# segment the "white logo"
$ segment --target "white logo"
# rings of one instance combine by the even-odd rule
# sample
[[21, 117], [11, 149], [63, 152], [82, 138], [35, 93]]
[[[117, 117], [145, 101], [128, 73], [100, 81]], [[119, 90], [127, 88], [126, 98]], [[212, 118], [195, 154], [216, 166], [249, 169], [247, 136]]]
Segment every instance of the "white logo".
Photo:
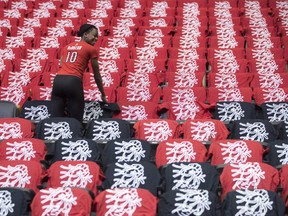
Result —
[[141, 88], [127, 87], [127, 97], [128, 101], [140, 101], [145, 102], [150, 100], [152, 96], [148, 87]]
[[134, 8], [121, 8], [120, 11], [120, 17], [135, 17], [137, 16], [136, 11]]
[[201, 183], [204, 183], [205, 181], [206, 174], [203, 174], [203, 171], [201, 165], [196, 163], [192, 163], [188, 164], [183, 164], [175, 165], [177, 164], [172, 164], [173, 168], [175, 168], [173, 171], [173, 181], [174, 187], [173, 185], [172, 190], [179, 189], [198, 189]]
[[138, 60], [139, 59], [153, 59], [157, 58], [158, 54], [156, 50], [154, 49], [156, 48], [148, 47], [136, 47], [136, 52]]
[[247, 189], [243, 190], [237, 190], [236, 200], [237, 208], [238, 211], [235, 216], [252, 215], [265, 216], [268, 212], [268, 211], [273, 209], [273, 201], [270, 201], [269, 195], [267, 191], [265, 190], [261, 190], [255, 189], [257, 190], [250, 190]]
[[118, 59], [120, 58], [120, 54], [117, 48], [106, 48], [100, 47], [99, 53], [99, 57], [102, 59]]
[[191, 127], [192, 139], [194, 139], [200, 141], [209, 141], [214, 138], [215, 138], [217, 134], [215, 126], [216, 125], [212, 122], [206, 121], [204, 122], [191, 122]]
[[236, 141], [234, 142], [220, 143], [220, 146], [222, 146], [221, 151], [222, 156], [225, 164], [230, 163], [242, 163], [246, 162], [248, 158], [251, 158], [251, 149], [250, 151], [245, 141]]
[[52, 188], [41, 190], [41, 202], [43, 205], [42, 207], [43, 211], [42, 216], [51, 215], [58, 215], [62, 214], [65, 216], [69, 216], [70, 210], [71, 212], [72, 207], [77, 205], [77, 197], [74, 197], [72, 190], [68, 187], [69, 188], [58, 188], [56, 189]]
[[80, 163], [76, 165], [75, 166], [70, 164], [67, 166], [61, 165], [60, 167], [61, 169], [59, 178], [61, 179], [61, 185], [64, 187], [77, 187], [84, 188], [86, 187], [88, 183], [92, 183], [93, 174], [92, 176], [89, 169], [89, 165]]
[[184, 190], [180, 189], [175, 198], [176, 203], [174, 204], [175, 208], [173, 209], [171, 213], [174, 214], [184, 216], [191, 215], [191, 214], [199, 216], [203, 214], [205, 210], [210, 210], [211, 201], [209, 199], [209, 192], [205, 190]]
[[237, 88], [238, 86], [238, 82], [235, 74], [225, 74], [217, 73], [216, 77], [215, 78], [215, 87], [220, 88]]
[[43, 100], [49, 100], [51, 99], [52, 87], [40, 87], [40, 98]]
[[103, 110], [101, 108], [99, 103], [95, 101], [92, 101], [88, 103], [85, 103], [84, 109], [83, 120], [84, 120], [88, 121], [93, 119], [97, 119], [102, 116], [103, 116]]
[[164, 18], [157, 18], [159, 19], [155, 19], [149, 20], [149, 26], [152, 27], [167, 27], [168, 25], [165, 20]]
[[282, 145], [276, 145], [274, 146], [278, 149], [277, 151], [278, 157], [280, 160], [281, 164], [288, 164], [288, 144], [282, 143]]
[[185, 87], [192, 87], [198, 84], [198, 81], [195, 75], [195, 73], [189, 72], [183, 73], [179, 72], [175, 72], [175, 86], [176, 88]]
[[27, 86], [30, 82], [30, 76], [28, 71], [23, 70], [20, 72], [10, 72], [8, 79], [8, 83], [9, 87], [12, 87], [13, 89], [14, 85], [17, 89], [20, 86]]
[[3, 187], [16, 187], [25, 188], [30, 182], [31, 176], [29, 176], [29, 174], [27, 166], [23, 165], [19, 165], [13, 166], [8, 165], [7, 167], [0, 166], [0, 186]]
[[272, 103], [274, 104], [267, 104], [267, 112], [268, 118], [270, 122], [279, 121], [287, 121], [288, 119], [288, 104], [284, 103], [276, 104]]
[[107, 121], [109, 122], [101, 121], [96, 121], [95, 119], [94, 123], [96, 123], [93, 126], [93, 140], [113, 140], [117, 138], [120, 138], [122, 133], [120, 130], [119, 123], [116, 121]]
[[133, 33], [129, 26], [125, 26], [119, 25], [117, 26], [113, 26], [113, 35], [116, 37], [129, 37], [133, 35]]
[[2, 86], [2, 91], [1, 100], [7, 101], [11, 101], [19, 105], [22, 100], [24, 99], [26, 94], [21, 86], [11, 85], [13, 86], [3, 87]]
[[240, 123], [240, 130], [239, 134], [241, 139], [246, 140], [253, 140], [261, 142], [264, 142], [266, 138], [267, 140], [269, 134], [266, 130], [266, 128], [265, 124], [261, 122], [257, 122], [251, 123], [247, 122], [249, 123]]
[[147, 116], [145, 108], [143, 105], [130, 105], [126, 106], [123, 106], [122, 109], [122, 119], [127, 120], [142, 120], [147, 119]]
[[37, 60], [44, 59], [48, 59], [48, 55], [45, 50], [44, 48], [39, 48], [37, 49], [27, 49], [27, 58]]
[[8, 213], [14, 213], [14, 209], [13, 209], [15, 205], [12, 201], [12, 196], [10, 192], [6, 190], [1, 190], [0, 193], [0, 213], [2, 216], [6, 216], [10, 214]]
[[155, 71], [156, 67], [153, 60], [151, 59], [135, 59], [134, 64], [135, 72], [144, 73], [151, 73]]
[[89, 147], [88, 141], [84, 140], [78, 140], [74, 142], [73, 141], [69, 141], [67, 144], [65, 141], [61, 142], [61, 143], [63, 147], [61, 148], [62, 150], [63, 159], [66, 161], [85, 161], [89, 158], [91, 158], [92, 149], [91, 151]]
[[218, 114], [219, 114], [220, 121], [228, 121], [239, 120], [243, 117], [244, 117], [245, 112], [242, 108], [240, 104], [236, 102], [235, 103], [231, 102], [232, 103], [220, 103], [218, 104], [219, 108]]
[[261, 167], [260, 167], [259, 163], [253, 162], [255, 163], [249, 162], [242, 164], [231, 164], [232, 170], [232, 175], [234, 184], [232, 188], [233, 190], [240, 189], [246, 189], [250, 188], [253, 189], [257, 189], [257, 188], [261, 181], [265, 179], [265, 171], [262, 171]]
[[14, 138], [22, 138], [23, 133], [21, 129], [21, 125], [17, 122], [5, 123], [5, 122], [2, 124], [0, 124], [0, 138], [1, 140], [5, 139]]
[[120, 189], [114, 188], [116, 189], [110, 190], [111, 189], [106, 190], [107, 194], [106, 196], [107, 210], [105, 214], [105, 216], [109, 216], [113, 215], [122, 216], [126, 215], [129, 216], [133, 216], [134, 212], [135, 212], [137, 207], [141, 207], [142, 205], [142, 198], [140, 198], [138, 194], [137, 189]]
[[100, 71], [105, 73], [109, 72], [110, 73], [115, 73], [113, 72], [117, 73], [118, 72], [118, 68], [115, 60], [101, 60], [103, 61], [99, 61], [99, 63]]
[[8, 142], [7, 141], [6, 158], [8, 160], [22, 160], [29, 161], [33, 158], [35, 158], [35, 155], [36, 151], [34, 151], [33, 144], [31, 141], [26, 141], [18, 142], [16, 141], [12, 143]]
[[148, 141], [161, 141], [166, 140], [173, 135], [172, 133], [172, 129], [169, 128], [169, 126], [168, 122], [159, 120], [161, 121], [148, 123], [144, 123], [145, 128], [144, 129], [145, 139]]
[[40, 105], [36, 106], [26, 107], [24, 108], [25, 112], [25, 117], [26, 119], [30, 119], [35, 121], [39, 121], [50, 117], [51, 115], [48, 110], [47, 106], [43, 105]]
[[123, 164], [116, 163], [116, 167], [114, 174], [114, 178], [113, 180], [114, 182], [111, 188], [139, 188], [139, 186], [145, 184], [146, 177], [144, 173], [144, 169], [143, 165], [139, 164], [132, 164], [130, 165], [125, 163]]
[[111, 38], [108, 38], [108, 47], [113, 47], [118, 48], [116, 47], [120, 48], [124, 48], [128, 47], [128, 43], [126, 42], [125, 37], [115, 37]]
[[33, 18], [24, 18], [24, 22], [23, 26], [28, 27], [41, 27], [41, 23], [39, 18], [35, 17]]
[[244, 100], [242, 94], [241, 95], [240, 89], [234, 88], [232, 89], [219, 89], [218, 96], [219, 100], [222, 101], [235, 101], [242, 102]]
[[45, 123], [44, 124], [45, 128], [44, 129], [44, 139], [47, 140], [52, 140], [65, 139], [72, 138], [73, 133], [70, 129], [70, 126], [68, 122], [60, 122], [56, 123], [52, 122], [51, 124]]
[[189, 162], [195, 160], [195, 155], [196, 157], [197, 152], [194, 151], [193, 145], [194, 144], [189, 141], [187, 141], [175, 142], [175, 141], [172, 143], [167, 142], [167, 149], [166, 147], [167, 152], [166, 153], [168, 162], [166, 163], [181, 162]]
[[150, 87], [151, 81], [149, 79], [149, 74], [145, 73], [132, 73], [128, 75], [127, 80], [127, 88], [135, 89], [139, 89], [148, 88]]
[[115, 142], [116, 147], [115, 148], [115, 152], [116, 158], [118, 162], [128, 162], [130, 161], [137, 162], [141, 161], [142, 158], [145, 158], [145, 153], [147, 152], [143, 149], [141, 141], [137, 140], [131, 140], [129, 141]]

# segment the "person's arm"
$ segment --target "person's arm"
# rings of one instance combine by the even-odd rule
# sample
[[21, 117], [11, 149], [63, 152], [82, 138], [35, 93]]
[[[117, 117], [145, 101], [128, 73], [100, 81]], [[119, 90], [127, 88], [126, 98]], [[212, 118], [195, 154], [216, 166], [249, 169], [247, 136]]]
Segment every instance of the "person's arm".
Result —
[[91, 58], [91, 63], [94, 75], [94, 78], [99, 90], [101, 93], [101, 97], [103, 102], [107, 103], [106, 95], [105, 95], [102, 79], [99, 69], [98, 59], [97, 58], [93, 58], [92, 60]]

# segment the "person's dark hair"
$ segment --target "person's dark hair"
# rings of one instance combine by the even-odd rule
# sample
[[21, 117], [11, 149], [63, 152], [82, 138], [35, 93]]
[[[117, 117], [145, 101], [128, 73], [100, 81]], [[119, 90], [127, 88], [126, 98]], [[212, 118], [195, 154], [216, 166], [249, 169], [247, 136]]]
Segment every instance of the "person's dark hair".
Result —
[[80, 26], [80, 29], [77, 33], [77, 34], [78, 37], [82, 37], [84, 33], [89, 32], [93, 29], [96, 29], [97, 30], [96, 26], [89, 24], [84, 24]]

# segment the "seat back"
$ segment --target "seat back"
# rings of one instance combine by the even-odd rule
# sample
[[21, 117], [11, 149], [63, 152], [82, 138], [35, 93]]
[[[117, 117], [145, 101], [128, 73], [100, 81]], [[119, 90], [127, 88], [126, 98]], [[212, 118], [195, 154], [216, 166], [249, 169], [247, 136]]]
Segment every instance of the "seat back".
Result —
[[17, 112], [17, 108], [15, 103], [10, 101], [0, 101], [0, 118], [11, 118], [16, 117]]
[[35, 196], [31, 205], [31, 216], [48, 215], [89, 215], [91, 212], [92, 198], [86, 189], [78, 188], [71, 188], [67, 187], [65, 188], [62, 187], [58, 188], [49, 188], [40, 190]]

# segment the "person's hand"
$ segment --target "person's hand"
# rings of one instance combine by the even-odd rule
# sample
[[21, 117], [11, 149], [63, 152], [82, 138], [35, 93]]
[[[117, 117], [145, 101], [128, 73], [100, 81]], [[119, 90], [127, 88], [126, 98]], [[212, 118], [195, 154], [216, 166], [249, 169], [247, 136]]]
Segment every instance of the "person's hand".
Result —
[[107, 103], [108, 103], [105, 95], [103, 95], [101, 96], [102, 102]]

